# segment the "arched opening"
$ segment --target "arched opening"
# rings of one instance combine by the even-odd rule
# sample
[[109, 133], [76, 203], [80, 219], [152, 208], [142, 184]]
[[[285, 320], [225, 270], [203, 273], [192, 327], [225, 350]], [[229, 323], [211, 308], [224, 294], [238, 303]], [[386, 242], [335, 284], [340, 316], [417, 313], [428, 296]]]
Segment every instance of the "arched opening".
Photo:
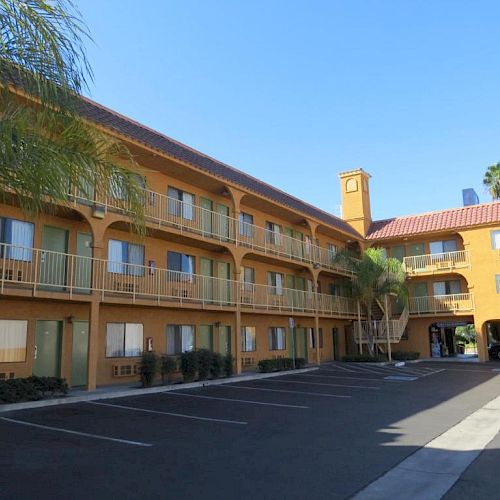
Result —
[[464, 359], [475, 359], [478, 357], [477, 340], [477, 333], [473, 322], [469, 320], [457, 321], [444, 321], [432, 323], [429, 327], [429, 333], [430, 353], [432, 358], [454, 357]]

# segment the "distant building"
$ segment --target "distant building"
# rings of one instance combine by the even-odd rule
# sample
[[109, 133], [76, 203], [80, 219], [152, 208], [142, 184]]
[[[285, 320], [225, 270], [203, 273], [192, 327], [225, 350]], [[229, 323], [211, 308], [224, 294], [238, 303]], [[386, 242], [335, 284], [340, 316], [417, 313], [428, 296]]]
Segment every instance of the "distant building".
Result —
[[479, 204], [479, 198], [477, 194], [473, 188], [467, 188], [462, 190], [463, 198], [463, 206], [468, 206], [475, 205]]

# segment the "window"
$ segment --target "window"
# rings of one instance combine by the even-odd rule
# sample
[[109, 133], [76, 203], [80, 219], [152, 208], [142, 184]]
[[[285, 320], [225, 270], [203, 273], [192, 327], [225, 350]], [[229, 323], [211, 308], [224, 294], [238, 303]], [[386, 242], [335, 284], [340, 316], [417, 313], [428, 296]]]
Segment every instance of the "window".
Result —
[[280, 273], [274, 272], [267, 272], [268, 278], [269, 293], [275, 295], [283, 295], [283, 289], [284, 275]]
[[32, 261], [33, 236], [34, 232], [34, 225], [31, 223], [8, 218], [0, 218], [0, 243], [4, 244], [0, 250], [0, 255], [8, 259], [23, 261]]
[[336, 245], [332, 243], [328, 243], [327, 246], [327, 250], [330, 261], [333, 261], [335, 258], [338, 251], [338, 249]]
[[255, 269], [250, 267], [243, 267], [243, 272], [242, 270], [241, 278], [243, 282], [243, 287], [244, 291], [253, 291], [255, 282]]
[[[167, 256], [167, 270], [176, 272], [169, 273], [169, 278], [178, 280], [187, 281], [192, 281], [195, 270], [195, 258], [194, 256], [171, 251], [168, 251]], [[185, 273], [182, 275], [176, 274], [178, 273]]]
[[0, 362], [24, 362], [26, 358], [27, 324], [28, 322], [24, 320], [0, 320]]
[[282, 230], [280, 225], [270, 222], [266, 221], [266, 242], [273, 245], [281, 245], [281, 234]]
[[285, 328], [281, 327], [270, 327], [268, 332], [269, 346], [269, 350], [285, 350], [286, 346], [286, 332]]
[[194, 202], [194, 195], [172, 187], [168, 187], [167, 196], [168, 194], [168, 213], [176, 216], [181, 217], [187, 220], [194, 220], [194, 212], [193, 208]]
[[493, 249], [500, 249], [500, 230], [496, 230], [491, 232], [492, 245]]
[[430, 254], [437, 254], [457, 251], [457, 244], [456, 240], [446, 240], [444, 241], [440, 241], [430, 242]]
[[[110, 178], [110, 194], [114, 199], [119, 200], [128, 200], [127, 191], [125, 188], [125, 182], [126, 178], [121, 171], [115, 171]], [[142, 189], [145, 189], [146, 183], [144, 177], [138, 174], [131, 173], [130, 177], [132, 180], [137, 182]], [[93, 193], [93, 186], [89, 186]]]
[[496, 277], [496, 291], [499, 295], [500, 293], [500, 274], [497, 274]]
[[[316, 337], [315, 332], [313, 328], [308, 328], [309, 346], [311, 348], [316, 348]], [[323, 348], [323, 329], [319, 327], [319, 349]]]
[[124, 274], [134, 276], [144, 276], [144, 246], [118, 240], [109, 240], [108, 245], [108, 272], [118, 274]]
[[402, 244], [401, 246], [398, 246], [392, 247], [391, 252], [391, 256], [401, 262], [403, 262], [405, 255], [405, 248]]
[[253, 326], [243, 326], [241, 329], [241, 348], [242, 352], [250, 352], [256, 350], [256, 328]]
[[189, 352], [194, 350], [195, 338], [195, 327], [192, 325], [167, 325], [166, 340], [166, 351], [168, 355], [179, 355], [184, 352]]
[[450, 280], [452, 281], [433, 282], [433, 288], [434, 296], [446, 295], [457, 294], [461, 294], [461, 286], [459, 280]]
[[106, 348], [106, 357], [135, 357], [141, 355], [143, 348], [143, 325], [138, 323], [107, 323]]
[[250, 238], [252, 237], [253, 231], [252, 227], [253, 225], [253, 216], [247, 213], [241, 212], [239, 216], [239, 227], [240, 235], [243, 236]]

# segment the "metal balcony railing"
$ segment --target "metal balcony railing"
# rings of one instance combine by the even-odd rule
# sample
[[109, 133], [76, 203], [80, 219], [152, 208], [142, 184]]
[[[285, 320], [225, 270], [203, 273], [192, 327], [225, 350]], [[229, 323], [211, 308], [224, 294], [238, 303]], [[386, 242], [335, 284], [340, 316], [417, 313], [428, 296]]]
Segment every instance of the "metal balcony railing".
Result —
[[418, 274], [433, 273], [441, 271], [451, 271], [455, 269], [470, 267], [470, 255], [468, 250], [460, 250], [460, 251], [405, 257], [403, 261], [407, 273], [414, 274]]
[[445, 313], [452, 314], [458, 312], [466, 312], [475, 310], [473, 293], [462, 293], [461, 294], [439, 295], [434, 296], [412, 297], [409, 300], [409, 310], [412, 315], [440, 313]]

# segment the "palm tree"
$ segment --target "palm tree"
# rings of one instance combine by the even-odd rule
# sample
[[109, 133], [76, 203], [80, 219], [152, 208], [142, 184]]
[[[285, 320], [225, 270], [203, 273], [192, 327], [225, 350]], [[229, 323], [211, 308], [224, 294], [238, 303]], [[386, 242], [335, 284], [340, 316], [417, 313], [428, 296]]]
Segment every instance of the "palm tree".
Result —
[[99, 130], [81, 118], [79, 111], [81, 104], [80, 95], [92, 80], [92, 72], [86, 56], [83, 41], [91, 39], [71, 0], [0, 0], [0, 106], [2, 117], [0, 124], [0, 195], [5, 201], [14, 195], [22, 207], [33, 213], [46, 210], [47, 202], [67, 203], [70, 199], [70, 187], [84, 193], [95, 185], [106, 191], [112, 183], [119, 181], [137, 228], [142, 227], [144, 193], [134, 171], [140, 173], [130, 153], [122, 143]]
[[500, 199], [500, 163], [496, 163], [496, 164], [489, 166], [484, 176], [483, 183], [488, 189], [494, 201]]
[[363, 252], [359, 259], [345, 252], [340, 252], [337, 257], [354, 273], [350, 282], [350, 295], [357, 300], [366, 316], [367, 323], [368, 349], [370, 356], [375, 355], [375, 331], [372, 316], [372, 309], [375, 302], [383, 300], [389, 295], [401, 299], [407, 299], [407, 291], [405, 283], [406, 276], [401, 262], [394, 258], [387, 258], [384, 251], [380, 248], [369, 248]]

